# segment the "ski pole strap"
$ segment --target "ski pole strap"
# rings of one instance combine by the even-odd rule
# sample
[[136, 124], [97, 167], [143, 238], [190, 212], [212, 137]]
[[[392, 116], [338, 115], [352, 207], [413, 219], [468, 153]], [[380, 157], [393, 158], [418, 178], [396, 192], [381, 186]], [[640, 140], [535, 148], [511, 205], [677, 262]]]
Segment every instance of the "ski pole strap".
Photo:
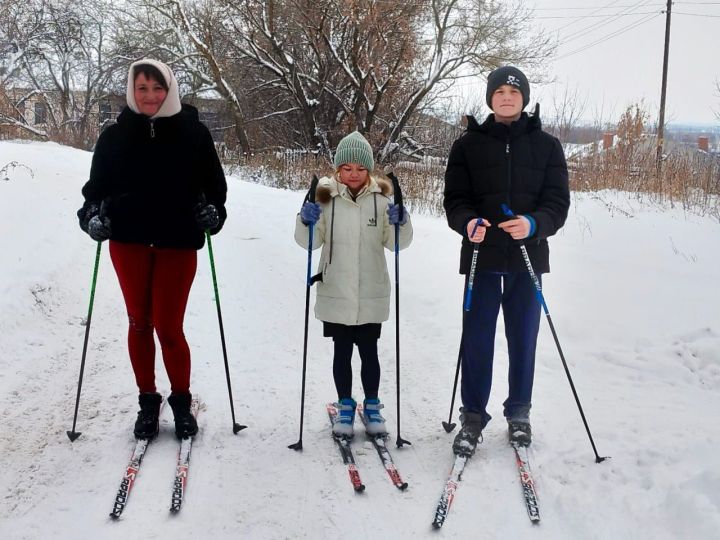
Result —
[[400, 206], [399, 215], [399, 221], [402, 222], [404, 215], [404, 207], [402, 194], [398, 179], [394, 173], [391, 171], [386, 174], [391, 181], [393, 186], [394, 198], [394, 203]]
[[309, 190], [306, 195], [305, 202], [310, 202], [314, 203], [316, 199], [316, 194], [315, 194], [319, 180], [317, 176], [314, 173]]

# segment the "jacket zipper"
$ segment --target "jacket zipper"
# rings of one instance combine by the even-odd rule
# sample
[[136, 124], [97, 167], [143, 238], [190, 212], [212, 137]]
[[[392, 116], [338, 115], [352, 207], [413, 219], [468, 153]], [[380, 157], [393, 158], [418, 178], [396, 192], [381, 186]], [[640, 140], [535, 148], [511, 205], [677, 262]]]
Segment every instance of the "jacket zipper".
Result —
[[150, 136], [151, 138], [155, 138], [154, 121], [155, 120], [150, 120]]
[[512, 185], [511, 176], [511, 163], [510, 140], [509, 136], [506, 140], [506, 151], [507, 173], [507, 188], [508, 199], [507, 201], [509, 207], [510, 201], [511, 183]]
[[[512, 208], [511, 203], [511, 190], [512, 184], [511, 173], [512, 175], [511, 166], [511, 158], [510, 139], [509, 135], [506, 139], [506, 153], [507, 175], [507, 204], [509, 208]], [[505, 249], [505, 261], [507, 261], [512, 242], [507, 242]]]

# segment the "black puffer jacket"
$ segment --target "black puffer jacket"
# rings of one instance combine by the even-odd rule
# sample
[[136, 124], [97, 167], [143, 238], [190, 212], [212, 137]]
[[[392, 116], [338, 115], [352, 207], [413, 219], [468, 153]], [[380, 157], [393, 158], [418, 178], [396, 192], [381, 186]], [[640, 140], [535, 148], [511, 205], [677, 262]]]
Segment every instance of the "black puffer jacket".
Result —
[[565, 222], [570, 204], [567, 167], [562, 147], [556, 138], [542, 131], [538, 111], [532, 116], [522, 113], [520, 119], [509, 126], [496, 122], [492, 114], [480, 126], [473, 117], [469, 117], [467, 131], [452, 145], [445, 176], [444, 206], [450, 227], [463, 236], [460, 266], [460, 273], [469, 273], [473, 248], [467, 237], [466, 224], [476, 217], [485, 218], [492, 224], [479, 248], [477, 270], [501, 272], [522, 272], [527, 270], [518, 243], [496, 225], [510, 218], [502, 214], [501, 204], [508, 204], [514, 213], [532, 216], [537, 224], [535, 233], [524, 241], [536, 274], [549, 272], [549, 252], [547, 238], [557, 232]]
[[82, 227], [84, 211], [91, 205], [106, 200], [107, 217], [111, 220], [112, 240], [129, 243], [137, 243], [167, 248], [200, 249], [204, 244], [204, 233], [195, 222], [195, 208], [204, 196], [207, 203], [215, 205], [220, 215], [220, 224], [212, 233], [217, 233], [225, 222], [226, 180], [209, 131], [199, 120], [197, 108], [183, 104], [181, 112], [172, 116], [151, 120], [146, 116], [135, 113], [126, 107], [119, 116], [116, 124], [110, 126], [100, 135], [94, 152], [89, 180], [82, 189], [86, 203], [78, 213]]

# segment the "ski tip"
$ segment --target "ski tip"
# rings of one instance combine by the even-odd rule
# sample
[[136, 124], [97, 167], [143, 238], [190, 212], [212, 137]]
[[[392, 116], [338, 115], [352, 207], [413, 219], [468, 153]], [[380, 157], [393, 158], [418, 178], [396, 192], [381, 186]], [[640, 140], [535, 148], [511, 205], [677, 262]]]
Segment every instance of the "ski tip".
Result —
[[70, 441], [73, 442], [78, 438], [80, 437], [81, 433], [82, 432], [66, 431], [66, 433]]
[[112, 511], [109, 515], [110, 518], [114, 521], [115, 521], [119, 520], [120, 516], [120, 515], [113, 512]]
[[365, 486], [364, 484], [360, 484], [356, 486], [355, 485], [354, 489], [357, 493], [361, 493], [365, 491]]
[[435, 521], [433, 522], [432, 523], [432, 527], [434, 530], [438, 530], [442, 527], [442, 523], [440, 523], [436, 521]]
[[442, 423], [443, 427], [447, 433], [448, 433], [452, 432], [455, 428], [456, 427], [456, 423], [451, 423], [445, 422], [443, 421]]
[[180, 511], [180, 507], [175, 506], [171, 506], [169, 510], [171, 514], [171, 515], [175, 515]]
[[236, 422], [233, 426], [233, 433], [236, 434], [242, 430], [247, 428], [247, 426], [245, 425], [241, 425], [237, 423]]
[[408, 483], [406, 482], [402, 482], [401, 484], [397, 484], [396, 486], [399, 490], [404, 491], [408, 488]]

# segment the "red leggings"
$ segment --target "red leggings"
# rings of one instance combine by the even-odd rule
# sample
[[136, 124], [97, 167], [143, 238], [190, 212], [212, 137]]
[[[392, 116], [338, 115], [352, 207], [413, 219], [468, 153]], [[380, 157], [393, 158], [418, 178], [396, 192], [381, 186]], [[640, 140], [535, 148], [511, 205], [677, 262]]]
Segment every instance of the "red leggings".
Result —
[[162, 249], [140, 244], [132, 244], [109, 241], [111, 259], [119, 280], [129, 317], [128, 349], [137, 384], [140, 392], [155, 392], [155, 349], [154, 332], [157, 333], [172, 393], [188, 393], [190, 385], [190, 352], [183, 330], [183, 321], [190, 289], [197, 269], [197, 251], [189, 249]]

